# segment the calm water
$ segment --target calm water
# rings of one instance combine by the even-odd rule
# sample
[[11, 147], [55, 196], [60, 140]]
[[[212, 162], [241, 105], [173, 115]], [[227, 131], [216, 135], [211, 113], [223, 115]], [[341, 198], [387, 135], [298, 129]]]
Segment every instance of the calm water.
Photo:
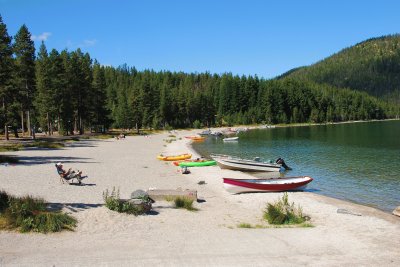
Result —
[[[209, 137], [204, 143], [195, 143], [194, 148], [205, 157], [212, 153], [227, 154], [250, 159], [259, 156], [264, 160], [275, 159], [281, 156], [293, 170], [286, 172], [285, 176], [308, 175], [313, 177], [314, 181], [307, 187], [307, 191], [311, 191], [316, 193], [375, 207], [385, 211], [391, 211], [400, 204], [400, 121], [386, 121], [382, 122], [357, 123], [333, 125], [294, 127], [267, 129], [261, 129], [240, 133], [238, 142], [224, 143], [221, 138]], [[260, 177], [267, 174], [255, 174]]]

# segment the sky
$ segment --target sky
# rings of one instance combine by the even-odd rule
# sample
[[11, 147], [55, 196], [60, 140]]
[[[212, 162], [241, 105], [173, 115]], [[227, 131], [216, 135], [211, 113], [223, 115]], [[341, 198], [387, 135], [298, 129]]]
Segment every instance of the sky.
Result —
[[72, 51], [79, 48], [104, 65], [117, 67], [126, 64], [139, 70], [150, 69], [157, 71], [207, 72], [220, 74], [230, 72], [235, 75], [256, 75], [261, 78], [273, 78], [293, 68], [312, 64], [357, 43], [367, 39], [400, 32], [400, 1], [392, 0], [371, 1], [367, 0], [283, 0], [279, 1], [255, 0], [129, 0], [0, 0], [0, 13], [10, 36], [14, 36], [23, 24], [27, 25], [37, 48], [43, 40], [49, 52], [51, 49]]

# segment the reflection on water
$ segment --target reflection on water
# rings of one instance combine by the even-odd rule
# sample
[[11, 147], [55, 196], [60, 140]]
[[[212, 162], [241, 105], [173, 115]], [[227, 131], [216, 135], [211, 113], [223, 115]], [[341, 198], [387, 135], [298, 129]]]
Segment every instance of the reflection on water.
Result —
[[[234, 143], [224, 143], [221, 138], [210, 137], [203, 143], [194, 144], [194, 148], [207, 157], [211, 153], [227, 154], [251, 159], [257, 156], [265, 160], [274, 160], [281, 156], [293, 170], [287, 172], [286, 176], [308, 175], [314, 178], [313, 182], [307, 186], [310, 191], [375, 207], [387, 211], [391, 211], [400, 204], [400, 121], [387, 121], [381, 122], [358, 123], [331, 125], [260, 129], [240, 133], [239, 141]], [[257, 173], [257, 178], [272, 174], [263, 174]]]

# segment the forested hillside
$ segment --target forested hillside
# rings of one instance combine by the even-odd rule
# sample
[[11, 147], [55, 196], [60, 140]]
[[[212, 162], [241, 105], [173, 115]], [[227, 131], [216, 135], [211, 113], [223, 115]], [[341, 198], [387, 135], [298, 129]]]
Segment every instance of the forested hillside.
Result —
[[0, 118], [0, 123], [8, 139], [9, 128], [18, 136], [18, 129], [26, 129], [32, 136], [31, 129], [42, 129], [49, 134], [56, 130], [61, 134], [83, 133], [88, 130], [103, 131], [110, 127], [127, 129], [193, 127], [261, 123], [332, 122], [341, 121], [395, 118], [399, 113], [399, 106], [390, 104], [364, 93], [345, 89], [339, 89], [326, 83], [321, 84], [303, 79], [266, 80], [255, 76], [235, 76], [229, 73], [220, 75], [207, 73], [157, 72], [151, 70], [137, 71], [134, 67], [122, 66], [117, 68], [104, 66], [79, 49], [75, 51], [59, 51], [52, 49], [49, 53], [43, 42], [37, 54], [27, 26], [23, 25], [13, 39], [8, 35], [6, 26], [0, 17]]
[[388, 100], [393, 99], [400, 103], [400, 34], [377, 38], [373, 38], [345, 49], [313, 65], [292, 70], [284, 74], [280, 78], [291, 78], [316, 82], [317, 83], [325, 83], [340, 88], [348, 88], [366, 92], [371, 95]]

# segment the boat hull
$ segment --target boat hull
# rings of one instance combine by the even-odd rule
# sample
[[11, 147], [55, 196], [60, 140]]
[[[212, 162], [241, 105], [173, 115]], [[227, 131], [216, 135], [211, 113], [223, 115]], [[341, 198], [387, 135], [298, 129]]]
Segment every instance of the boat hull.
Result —
[[237, 159], [229, 157], [213, 157], [213, 158], [221, 169], [226, 169], [243, 171], [254, 172], [279, 172], [282, 168], [281, 164], [260, 162], [249, 160]]
[[312, 177], [306, 176], [300, 176], [298, 177], [275, 178], [271, 179], [243, 179], [223, 178], [224, 188], [229, 192], [233, 194], [253, 192], [277, 192], [298, 190], [302, 190], [306, 188], [307, 184], [314, 180]]
[[181, 167], [200, 167], [209, 166], [213, 166], [217, 164], [216, 161], [212, 160], [210, 161], [205, 161], [195, 162], [197, 161], [189, 162], [180, 162], [179, 165]]

